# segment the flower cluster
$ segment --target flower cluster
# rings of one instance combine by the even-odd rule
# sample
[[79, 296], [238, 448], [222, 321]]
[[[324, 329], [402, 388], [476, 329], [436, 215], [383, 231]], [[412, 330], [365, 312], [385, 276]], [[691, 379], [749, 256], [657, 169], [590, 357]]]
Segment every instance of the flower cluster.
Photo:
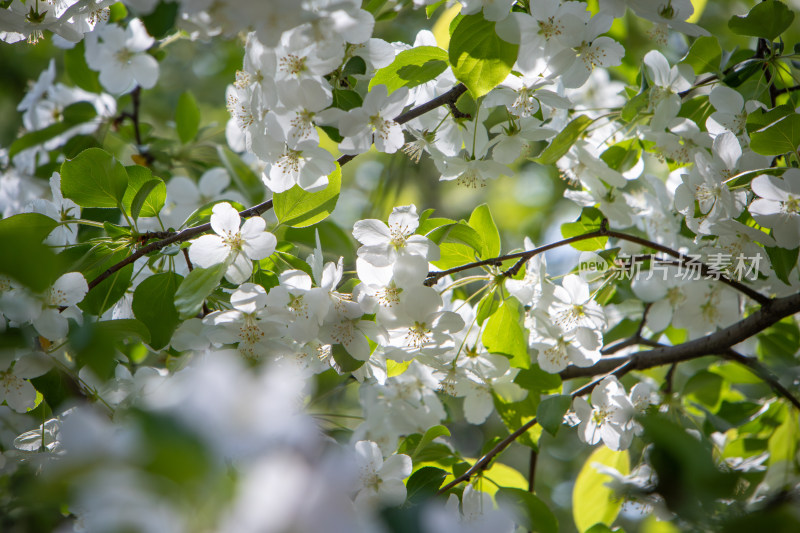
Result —
[[[48, 31], [65, 60], [50, 62], [19, 103], [21, 135], [0, 152], [0, 408], [0, 484], [28, 482], [53, 503], [54, 531], [384, 531], [397, 514], [423, 532], [555, 530], [557, 521], [532, 484], [495, 458], [511, 440], [549, 454], [534, 421], [555, 438], [591, 445], [615, 466], [586, 464], [579, 478], [611, 475], [618, 490], [697, 530], [725, 529], [731, 521], [699, 519], [735, 497], [722, 489], [732, 471], [753, 474], [736, 485], [750, 500], [735, 511], [761, 513], [763, 500], [780, 505], [797, 475], [794, 415], [800, 304], [800, 181], [795, 63], [783, 51], [794, 13], [780, 1], [763, 2], [727, 25], [734, 34], [758, 42], [733, 54], [697, 23], [691, 0], [512, 1], [208, 0], [13, 0], [0, 6], [0, 44], [37, 41]], [[205, 113], [215, 97], [182, 95], [173, 116], [152, 118], [145, 99], [181, 79], [164, 62], [177, 46], [196, 51], [209, 42], [243, 54], [240, 69], [218, 85], [223, 124]], [[687, 512], [663, 464], [709, 477], [710, 502]], [[677, 453], [662, 434], [670, 419], [692, 427]], [[0, 528], [25, 505], [16, 493], [0, 501]], [[406, 31], [406, 20], [426, 18], [438, 23], [391, 43]], [[192, 75], [225, 68], [198, 61]], [[368, 152], [353, 175], [341, 166]], [[402, 23], [385, 32], [380, 23], [397, 17]], [[786, 15], [764, 25], [765, 11]], [[649, 28], [650, 40], [626, 39]], [[578, 390], [569, 379], [594, 378]]]

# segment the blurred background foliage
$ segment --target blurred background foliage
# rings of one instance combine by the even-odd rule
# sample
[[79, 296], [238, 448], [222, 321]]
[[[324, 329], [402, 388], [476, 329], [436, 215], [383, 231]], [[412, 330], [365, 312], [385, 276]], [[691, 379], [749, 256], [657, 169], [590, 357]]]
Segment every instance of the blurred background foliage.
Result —
[[[441, 182], [433, 164], [425, 157], [418, 165], [400, 154], [388, 155], [373, 151], [359, 156], [343, 169], [343, 189], [333, 220], [319, 225], [325, 250], [338, 254], [353, 249], [338, 227], [348, 229], [356, 219], [387, 217], [393, 206], [415, 203], [419, 211], [434, 207], [438, 216], [465, 219], [478, 204], [488, 203], [502, 236], [504, 253], [520, 247], [526, 235], [537, 245], [560, 239], [559, 224], [574, 219], [581, 210], [562, 196], [567, 184], [554, 169], [529, 161], [519, 161], [513, 166], [514, 175], [497, 179], [485, 188], [468, 189], [451, 182]], [[161, 73], [157, 88], [141, 93], [141, 118], [150, 140], [177, 139], [173, 119], [178, 98], [185, 91], [191, 91], [200, 106], [202, 132], [197, 141], [170, 151], [172, 172], [197, 178], [206, 167], [219, 165], [217, 152], [207, 141], [224, 144], [225, 125], [229, 116], [225, 108], [225, 91], [243, 62], [243, 41], [190, 42], [179, 38], [162, 45]], [[21, 133], [21, 118], [16, 108], [30, 84], [46, 69], [51, 57], [55, 57], [58, 82], [72, 84], [65, 72], [63, 54], [46, 38], [34, 46], [0, 44], [3, 83], [0, 88], [0, 145], [7, 146]], [[575, 431], [564, 428], [555, 436], [542, 434], [536, 472], [536, 492], [556, 513], [562, 531], [574, 531], [571, 498], [577, 472], [593, 450], [579, 442]], [[615, 22], [609, 34], [627, 50], [621, 66], [610, 70], [612, 79], [637, 88], [644, 54], [658, 47], [673, 64], [686, 54], [689, 44], [685, 36], [672, 33], [667, 48], [657, 46], [648, 34], [651, 24], [629, 14]], [[441, 46], [446, 46], [448, 23], [457, 11], [440, 7], [428, 21], [424, 10], [394, 10], [406, 2], [390, 3], [378, 17], [374, 37], [412, 44], [419, 29], [433, 29]], [[682, 365], [674, 379], [675, 390], [697, 391], [688, 397], [698, 415], [718, 410], [727, 401], [730, 420], [747, 415], [736, 410], [740, 395], [733, 388], [722, 389], [712, 377], [700, 384], [694, 371], [708, 366], [709, 361], [700, 360]], [[733, 34], [726, 25], [732, 15], [747, 13], [753, 2], [695, 0], [696, 15], [691, 19], [717, 36], [725, 53], [754, 48], [755, 40]], [[319, 401], [312, 405], [312, 412], [346, 414], [348, 405], [357, 406], [356, 390], [330, 371], [318, 379]], [[450, 425], [454, 445], [465, 458], [481, 455], [481, 444], [507, 433], [496, 414], [492, 423], [480, 428], [463, 423]], [[626, 505], [618, 523], [628, 531], [655, 533], [678, 531], [676, 526]], [[122, 163], [129, 164], [133, 149], [127, 123], [109, 126], [104, 144], [127, 153]], [[502, 459], [520, 472], [528, 473], [529, 448], [514, 444]], [[662, 448], [663, 464], [669, 464], [670, 453], [667, 422], [655, 421], [648, 428]], [[346, 418], [320, 416], [323, 426], [348, 438]], [[700, 482], [703, 470], [677, 473], [681, 487]], [[313, 231], [290, 230], [284, 237], [313, 243]], [[789, 43], [800, 42], [800, 24], [796, 24], [783, 35]], [[767, 524], [778, 532], [781, 520], [766, 520], [750, 530], [755, 532]], [[667, 369], [654, 369], [641, 374], [661, 381]], [[130, 111], [131, 100], [128, 95], [120, 100], [118, 112]], [[460, 402], [444, 399], [451, 414], [462, 408]], [[753, 439], [763, 438], [764, 427], [752, 427]], [[775, 413], [771, 419], [778, 427], [787, 413]], [[634, 448], [630, 452], [634, 465], [643, 450]], [[756, 381], [743, 381], [739, 386], [765, 387]], [[747, 525], [730, 523], [730, 530], [742, 530]], [[588, 0], [589, 10], [597, 10], [597, 0]], [[799, 0], [788, 0], [794, 9], [800, 9]], [[774, 517], [783, 512], [778, 505]], [[576, 254], [564, 249], [558, 253]], [[25, 488], [6, 487], [14, 491]]]

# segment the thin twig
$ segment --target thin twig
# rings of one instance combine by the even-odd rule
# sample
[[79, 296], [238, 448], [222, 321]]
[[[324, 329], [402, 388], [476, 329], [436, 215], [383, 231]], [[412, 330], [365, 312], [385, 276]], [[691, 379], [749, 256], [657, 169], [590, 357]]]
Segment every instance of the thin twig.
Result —
[[[786, 297], [773, 299], [765, 305], [747, 317], [729, 327], [698, 339], [674, 346], [661, 346], [651, 350], [636, 353], [628, 356], [603, 358], [595, 365], [586, 368], [571, 366], [559, 374], [563, 380], [585, 377], [601, 376], [573, 392], [570, 396], [574, 398], [589, 392], [606, 377], [613, 375], [619, 377], [632, 370], [640, 370], [689, 360], [708, 355], [720, 355], [741, 362], [756, 372], [780, 393], [800, 409], [800, 402], [763, 367], [755, 360], [742, 356], [732, 355], [731, 347], [756, 334], [784, 318], [800, 311], [800, 293]], [[493, 459], [513, 442], [538, 422], [534, 417], [497, 444], [477, 461], [468, 470], [440, 489], [439, 494], [446, 492], [460, 483], [467, 481], [487, 468]]]
[[627, 339], [623, 339], [600, 350], [600, 355], [610, 355], [630, 346], [647, 344], [651, 341], [641, 336], [648, 312], [653, 303], [646, 303], [642, 316], [637, 328], [636, 332]]
[[754, 357], [749, 357], [730, 349], [723, 354], [723, 357], [736, 362], [746, 367], [765, 382], [778, 394], [790, 401], [794, 407], [800, 410], [800, 400], [787, 388], [781, 384], [777, 376], [766, 366]]
[[535, 474], [537, 462], [538, 455], [537, 450], [531, 449], [529, 464], [528, 481], [528, 490], [531, 494], [535, 492]]
[[663, 393], [667, 396], [671, 395], [673, 390], [673, 385], [674, 375], [677, 367], [677, 363], [673, 363], [669, 368], [665, 377], [664, 382]]
[[786, 87], [782, 88], [775, 91], [775, 95], [777, 96], [791, 92], [797, 91], [800, 90], [800, 85], [794, 85], [796, 86]]
[[[155, 232], [140, 235], [140, 238], [162, 236], [161, 240], [143, 246], [122, 261], [114, 265], [87, 284], [90, 290], [119, 270], [132, 263], [141, 257], [175, 243], [184, 242], [208, 231], [212, 228], [209, 222], [198, 226], [191, 227], [175, 233], [163, 232]], [[398, 116], [394, 119], [398, 124], [402, 124], [420, 116], [440, 106], [456, 102], [461, 95], [466, 92], [466, 88], [463, 84], [459, 84], [445, 93]], [[238, 213], [243, 218], [260, 215], [272, 208], [273, 204], [272, 199]], [[129, 117], [134, 120], [137, 143], [141, 141], [138, 131], [138, 97], [134, 97], [134, 115]], [[356, 156], [348, 155], [342, 155], [338, 161], [341, 166], [352, 160]]]
[[768, 297], [741, 283], [731, 279], [710, 268], [707, 264], [685, 255], [676, 250], [643, 238], [608, 229], [605, 219], [600, 229], [581, 235], [559, 241], [530, 250], [500, 256], [470, 263], [442, 271], [429, 272], [424, 285], [432, 286], [440, 279], [449, 275], [478, 267], [490, 265], [496, 266], [509, 259], [519, 259], [516, 263], [503, 274], [509, 277], [515, 275], [524, 263], [537, 255], [558, 247], [589, 239], [607, 237], [634, 243], [656, 250], [676, 258], [685, 265], [690, 263], [697, 266], [701, 274], [708, 279], [715, 279], [727, 285], [748, 296], [761, 305], [765, 305], [770, 301]]
[[[443, 487], [439, 489], [438, 494], [442, 494], [462, 482], [467, 481], [487, 468], [493, 459], [504, 450], [512, 443], [531, 428], [538, 422], [535, 417], [526, 423], [499, 442], [495, 446], [479, 459], [465, 472]], [[617, 368], [613, 369], [606, 374], [575, 390], [569, 395], [573, 398], [589, 393], [604, 379], [612, 375], [619, 377], [628, 372], [632, 363], [631, 361], [623, 361]]]

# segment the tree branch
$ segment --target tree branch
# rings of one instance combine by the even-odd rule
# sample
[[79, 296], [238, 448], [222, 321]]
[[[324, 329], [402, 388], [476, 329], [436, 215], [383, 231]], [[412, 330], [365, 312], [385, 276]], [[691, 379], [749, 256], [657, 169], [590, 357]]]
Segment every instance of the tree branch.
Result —
[[677, 363], [708, 355], [724, 355], [735, 345], [753, 336], [786, 317], [800, 312], [800, 292], [790, 296], [768, 300], [767, 304], [735, 324], [711, 334], [679, 345], [657, 347], [625, 356], [603, 358], [591, 367], [579, 367], [571, 366], [560, 373], [562, 380], [600, 375], [612, 370], [624, 362], [631, 362], [631, 370], [643, 370], [655, 367]]
[[[141, 238], [152, 236], [161, 238], [161, 240], [143, 246], [123, 260], [115, 264], [87, 284], [90, 290], [121, 269], [134, 262], [141, 257], [175, 243], [184, 242], [211, 230], [210, 222], [185, 229], [179, 232], [168, 234], [164, 232], [147, 233], [139, 236]], [[396, 117], [395, 122], [402, 124], [420, 116], [442, 105], [454, 104], [462, 94], [467, 90], [463, 84], [459, 84], [447, 92]], [[273, 207], [272, 199], [238, 213], [240, 217], [245, 218], [260, 215]], [[338, 161], [341, 166], [352, 160], [356, 156], [348, 155], [342, 155]], [[138, 97], [134, 102], [134, 110], [138, 117]], [[138, 133], [138, 123], [136, 129]]]
[[[663, 365], [676, 363], [708, 355], [720, 355], [744, 364], [755, 372], [800, 409], [800, 402], [784, 387], [756, 360], [735, 354], [731, 347], [756, 334], [784, 318], [800, 311], [800, 293], [786, 297], [767, 300], [767, 304], [736, 324], [707, 336], [675, 346], [664, 346], [627, 356], [605, 358], [593, 366], [584, 368], [571, 366], [559, 374], [563, 380], [585, 377], [601, 376], [569, 394], [573, 398], [588, 393], [605, 378], [612, 375], [619, 377], [632, 370], [642, 370]], [[537, 418], [533, 418], [501, 441], [477, 461], [463, 474], [457, 477], [438, 491], [440, 495], [486, 469], [493, 459], [513, 442], [537, 423]]]

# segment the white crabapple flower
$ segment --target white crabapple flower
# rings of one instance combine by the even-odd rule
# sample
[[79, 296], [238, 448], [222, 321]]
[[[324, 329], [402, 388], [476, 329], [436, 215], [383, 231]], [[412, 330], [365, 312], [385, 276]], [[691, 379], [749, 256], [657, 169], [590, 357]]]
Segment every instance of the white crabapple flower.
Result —
[[470, 358], [471, 365], [465, 373], [465, 378], [457, 380], [454, 386], [455, 396], [464, 397], [463, 407], [465, 419], [471, 424], [478, 425], [483, 424], [494, 409], [494, 395], [500, 396], [507, 403], [522, 401], [527, 395], [527, 391], [513, 382], [519, 370], [510, 366], [510, 360], [506, 357], [496, 354], [483, 354]]
[[402, 481], [412, 473], [412, 462], [409, 456], [402, 454], [396, 454], [389, 457], [385, 461], [377, 443], [370, 441], [360, 441], [355, 444], [355, 450], [359, 476], [359, 488], [355, 500], [356, 507], [361, 509], [377, 505], [394, 506], [402, 504], [406, 498], [406, 486]]
[[466, 159], [460, 155], [453, 157], [447, 157], [440, 161], [436, 160], [437, 166], [441, 173], [440, 181], [445, 181], [456, 180], [457, 184], [472, 188], [483, 187], [489, 179], [495, 179], [502, 175], [510, 175], [511, 171], [507, 166], [491, 159]]
[[588, 283], [576, 275], [567, 275], [562, 281], [562, 285], [554, 288], [554, 298], [549, 308], [549, 313], [556, 325], [566, 333], [575, 333], [580, 336], [579, 330], [602, 330], [607, 326], [603, 308], [592, 299]]
[[266, 258], [274, 252], [277, 241], [276, 237], [265, 230], [266, 221], [258, 216], [249, 218], [240, 226], [240, 215], [229, 203], [223, 202], [213, 206], [210, 224], [216, 235], [204, 235], [192, 241], [189, 250], [189, 259], [200, 268], [208, 268], [220, 263], [228, 262], [225, 278], [237, 285], [246, 281], [252, 273], [252, 261]]
[[86, 60], [89, 67], [100, 72], [99, 79], [102, 85], [112, 94], [121, 94], [130, 92], [138, 85], [145, 89], [154, 87], [159, 75], [159, 66], [157, 60], [146, 52], [154, 43], [154, 39], [147, 32], [141, 20], [133, 19], [125, 29], [115, 25], [107, 25], [89, 34], [86, 39]]
[[374, 219], [367, 219], [358, 221], [354, 224], [353, 235], [362, 245], [357, 252], [358, 257], [375, 266], [383, 267], [392, 265], [400, 255], [419, 255], [430, 261], [436, 261], [440, 254], [437, 246], [425, 236], [414, 234], [420, 223], [414, 204], [395, 207], [388, 218], [388, 225], [380, 220]]
[[283, 192], [297, 185], [305, 191], [312, 192], [324, 189], [328, 184], [328, 177], [336, 168], [332, 154], [320, 146], [312, 139], [299, 142], [292, 147], [285, 143], [283, 153], [272, 163], [267, 165], [262, 175], [262, 180], [267, 187], [275, 193]]
[[680, 92], [689, 89], [694, 79], [692, 70], [681, 65], [670, 66], [667, 60], [660, 52], [652, 50], [644, 58], [644, 63], [652, 83], [650, 91], [650, 110], [654, 112], [654, 116], [652, 120], [652, 129], [661, 130], [668, 126], [669, 122], [677, 116], [681, 106]]
[[83, 275], [77, 272], [70, 272], [59, 277], [48, 291], [42, 304], [42, 310], [38, 317], [33, 320], [33, 326], [40, 335], [52, 341], [66, 337], [68, 330], [67, 310], [62, 312], [59, 308], [68, 308], [81, 302], [89, 290], [88, 285]]
[[404, 145], [405, 141], [402, 128], [394, 119], [402, 110], [405, 106], [409, 90], [405, 87], [395, 90], [390, 96], [385, 85], [378, 85], [371, 89], [364, 99], [361, 107], [350, 110], [339, 119], [339, 130], [344, 139], [339, 145], [339, 149], [345, 154], [354, 155], [365, 152], [369, 149], [374, 140], [376, 150], [387, 153], [394, 153]]
[[600, 360], [601, 335], [599, 331], [591, 329], [577, 329], [581, 332], [580, 336], [573, 333], [564, 334], [559, 328], [547, 321], [540, 321], [532, 332], [533, 341], [530, 346], [538, 351], [537, 362], [542, 370], [549, 373], [558, 373], [565, 369], [570, 363], [580, 367], [590, 367]]
[[620, 65], [626, 50], [617, 42], [606, 36], [599, 36], [609, 30], [613, 21], [612, 17], [602, 14], [597, 14], [588, 21], [585, 27], [581, 41], [571, 49], [567, 48], [553, 58], [552, 63], [556, 66], [553, 70], [562, 72], [561, 80], [565, 88], [577, 88], [583, 85], [596, 67], [607, 67]]
[[493, 21], [501, 21], [508, 17], [510, 13], [511, 7], [515, 2], [514, 0], [461, 0], [462, 7], [461, 10], [461, 15], [468, 15], [476, 13], [483, 10], [483, 15], [486, 20]]
[[385, 349], [386, 357], [399, 361], [407, 361], [422, 353], [433, 355], [447, 352], [453, 345], [452, 334], [459, 332], [465, 327], [464, 319], [455, 312], [442, 310], [443, 300], [435, 288], [421, 286], [408, 289], [404, 291], [399, 303], [388, 312], [384, 323], [389, 333], [389, 342]]
[[786, 171], [781, 178], [762, 174], [754, 179], [751, 184], [753, 192], [758, 196], [749, 206], [749, 211], [759, 225], [773, 229], [773, 236], [779, 247], [791, 249], [797, 247], [800, 242], [800, 169], [793, 168]]
[[576, 397], [573, 402], [573, 408], [580, 421], [578, 435], [581, 441], [594, 445], [602, 439], [606, 446], [616, 451], [629, 448], [634, 433], [629, 428], [629, 423], [635, 410], [623, 387], [616, 377], [611, 376], [604, 379], [596, 386], [591, 395], [591, 404], [581, 397]]
[[34, 407], [36, 398], [36, 390], [28, 379], [38, 377], [46, 373], [52, 366], [52, 361], [43, 353], [36, 352], [16, 357], [9, 353], [0, 355], [0, 405], [4, 401], [12, 410], [23, 413]]
[[741, 93], [724, 85], [716, 85], [709, 94], [709, 102], [715, 110], [706, 121], [706, 129], [713, 135], [718, 135], [726, 131], [730, 131], [742, 140], [747, 139], [746, 124], [748, 114], [753, 112], [760, 107], [765, 108], [763, 103], [753, 100], [745, 101]]
[[229, 344], [238, 343], [238, 351], [251, 360], [257, 360], [274, 353], [282, 347], [275, 340], [279, 335], [279, 324], [271, 319], [266, 308], [267, 302], [267, 295], [265, 289], [259, 285], [251, 283], [244, 283], [237, 290], [233, 292], [230, 299], [233, 309], [225, 311], [218, 311], [210, 314], [203, 319], [203, 323], [209, 327], [207, 335], [212, 342], [223, 344]]

